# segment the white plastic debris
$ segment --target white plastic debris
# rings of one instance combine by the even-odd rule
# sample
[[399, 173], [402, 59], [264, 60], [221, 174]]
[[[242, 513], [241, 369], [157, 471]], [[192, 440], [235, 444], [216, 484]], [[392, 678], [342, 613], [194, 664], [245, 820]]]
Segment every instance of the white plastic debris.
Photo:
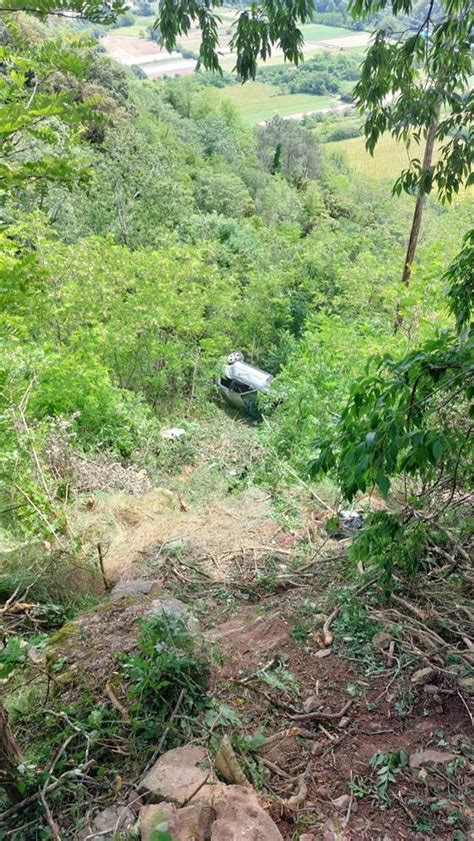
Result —
[[179, 438], [185, 435], [185, 429], [177, 427], [172, 427], [174, 428], [164, 429], [160, 430], [161, 437], [167, 440], [174, 440]]

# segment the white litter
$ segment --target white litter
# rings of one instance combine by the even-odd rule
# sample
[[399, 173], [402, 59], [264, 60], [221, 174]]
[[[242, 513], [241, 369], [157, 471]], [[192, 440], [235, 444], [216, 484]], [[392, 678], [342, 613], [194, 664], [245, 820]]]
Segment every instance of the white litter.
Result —
[[172, 440], [177, 439], [185, 435], [185, 429], [176, 427], [172, 427], [174, 428], [164, 429], [160, 430], [161, 437], [167, 440]]

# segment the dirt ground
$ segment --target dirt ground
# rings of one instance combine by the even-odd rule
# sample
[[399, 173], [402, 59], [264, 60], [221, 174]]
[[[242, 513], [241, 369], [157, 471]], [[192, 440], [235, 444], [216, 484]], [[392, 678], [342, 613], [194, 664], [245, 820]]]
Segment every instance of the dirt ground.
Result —
[[[190, 605], [209, 643], [219, 655], [213, 668], [212, 692], [217, 701], [231, 708], [241, 723], [229, 727], [238, 740], [287, 732], [286, 736], [268, 749], [238, 755], [286, 841], [296, 841], [304, 831], [324, 840], [385, 841], [436, 839], [459, 841], [473, 837], [473, 811], [466, 795], [474, 784], [471, 723], [464, 699], [441, 669], [429, 683], [413, 684], [413, 674], [426, 662], [413, 660], [401, 666], [402, 653], [396, 640], [388, 651], [372, 644], [373, 631], [357, 628], [355, 647], [350, 625], [334, 623], [332, 645], [323, 642], [321, 624], [332, 608], [333, 592], [346, 580], [340, 542], [324, 538], [319, 526], [328, 513], [315, 511], [302, 530], [281, 529], [267, 495], [253, 487], [223, 501], [210, 501], [189, 511], [177, 495], [157, 489], [132, 498], [119, 494], [107, 502], [107, 518], [99, 500], [83, 511], [92, 530], [103, 528], [112, 515], [119, 536], [108, 545], [107, 574], [125, 584], [144, 578], [154, 581], [150, 594], [102, 602], [99, 608], [80, 616], [55, 643], [55, 656], [64, 657], [73, 686], [85, 679], [103, 695], [107, 674], [113, 673], [115, 654], [133, 649], [137, 620], [157, 596], [175, 597]], [[293, 811], [283, 804], [298, 790], [302, 778], [307, 789], [301, 802]], [[312, 552], [298, 573], [292, 571], [294, 559], [309, 543]], [[388, 772], [388, 785], [383, 788], [383, 771], [394, 756], [401, 762]], [[436, 751], [417, 767], [411, 767], [420, 751]]]
[[[465, 675], [469, 657], [462, 648], [460, 617], [471, 623], [469, 578], [449, 594], [444, 579], [425, 578], [423, 599], [414, 584], [406, 597], [385, 605], [371, 583], [352, 584], [346, 553], [352, 538], [330, 538], [325, 527], [335, 501], [330, 487], [318, 488], [325, 502], [305, 485], [278, 484], [278, 493], [256, 483], [266, 459], [256, 428], [224, 415], [209, 432], [204, 424], [189, 431], [193, 456], [174, 449], [168, 460], [176, 469], [162, 474], [167, 487], [144, 487], [142, 474], [119, 476], [105, 465], [85, 465], [91, 492], [77, 493], [74, 526], [90, 554], [101, 544], [108, 590], [97, 606], [79, 615], [53, 638], [49, 656], [62, 667], [55, 673], [53, 690], [70, 702], [87, 686], [99, 704], [111, 704], [106, 685], [112, 680], [119, 703], [127, 706], [127, 693], [117, 670], [117, 656], [134, 649], [138, 623], [156, 598], [180, 599], [199, 621], [200, 631], [213, 653], [210, 691], [219, 711], [216, 734], [228, 731], [243, 769], [287, 841], [298, 841], [305, 832], [314, 834], [306, 841], [394, 841], [439, 839], [466, 841], [474, 837], [474, 803], [468, 798], [474, 787], [473, 715], [471, 690], [461, 691], [457, 675]], [[194, 739], [208, 744], [214, 732], [197, 719]], [[122, 787], [132, 789], [142, 769], [135, 767]], [[378, 509], [384, 501], [370, 497], [358, 503]], [[447, 631], [444, 641], [436, 632]]]

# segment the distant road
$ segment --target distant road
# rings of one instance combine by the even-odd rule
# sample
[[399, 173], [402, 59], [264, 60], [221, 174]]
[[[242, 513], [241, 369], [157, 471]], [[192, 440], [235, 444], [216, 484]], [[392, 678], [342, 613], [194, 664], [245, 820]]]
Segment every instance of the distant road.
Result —
[[[282, 115], [282, 119], [293, 120], [300, 120], [307, 116], [315, 114], [328, 114], [343, 111], [349, 108], [353, 108], [355, 107], [353, 103], [340, 103], [342, 104], [311, 110], [307, 110], [303, 112], [298, 112], [288, 115]], [[270, 117], [259, 122], [258, 125], [264, 125], [272, 118]]]

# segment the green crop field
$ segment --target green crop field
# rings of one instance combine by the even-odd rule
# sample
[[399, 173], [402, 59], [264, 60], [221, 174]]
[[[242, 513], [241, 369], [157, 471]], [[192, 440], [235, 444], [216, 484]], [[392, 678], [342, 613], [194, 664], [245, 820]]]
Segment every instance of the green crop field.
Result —
[[243, 85], [239, 84], [225, 88], [221, 92], [222, 96], [231, 100], [236, 107], [244, 122], [253, 125], [276, 115], [289, 116], [298, 113], [303, 113], [331, 107], [337, 104], [336, 100], [329, 96], [316, 96], [308, 94], [282, 94], [277, 87], [266, 83], [258, 82], [250, 82]]
[[[400, 174], [401, 170], [407, 168], [409, 159], [405, 145], [389, 135], [385, 135], [378, 142], [373, 157], [366, 151], [364, 137], [359, 137], [346, 140], [326, 143], [323, 147], [326, 153], [343, 153], [349, 164], [358, 172], [368, 177], [375, 179], [389, 178], [394, 179]], [[413, 142], [411, 148], [411, 157], [420, 157], [422, 153]]]
[[320, 24], [306, 24], [301, 26], [301, 30], [303, 34], [305, 41], [318, 41], [357, 35], [361, 33], [342, 27], [336, 27]]
[[133, 26], [125, 26], [108, 30], [107, 34], [112, 35], [139, 37], [141, 32], [145, 32], [154, 23], [155, 17], [153, 16], [140, 16], [136, 15]]

